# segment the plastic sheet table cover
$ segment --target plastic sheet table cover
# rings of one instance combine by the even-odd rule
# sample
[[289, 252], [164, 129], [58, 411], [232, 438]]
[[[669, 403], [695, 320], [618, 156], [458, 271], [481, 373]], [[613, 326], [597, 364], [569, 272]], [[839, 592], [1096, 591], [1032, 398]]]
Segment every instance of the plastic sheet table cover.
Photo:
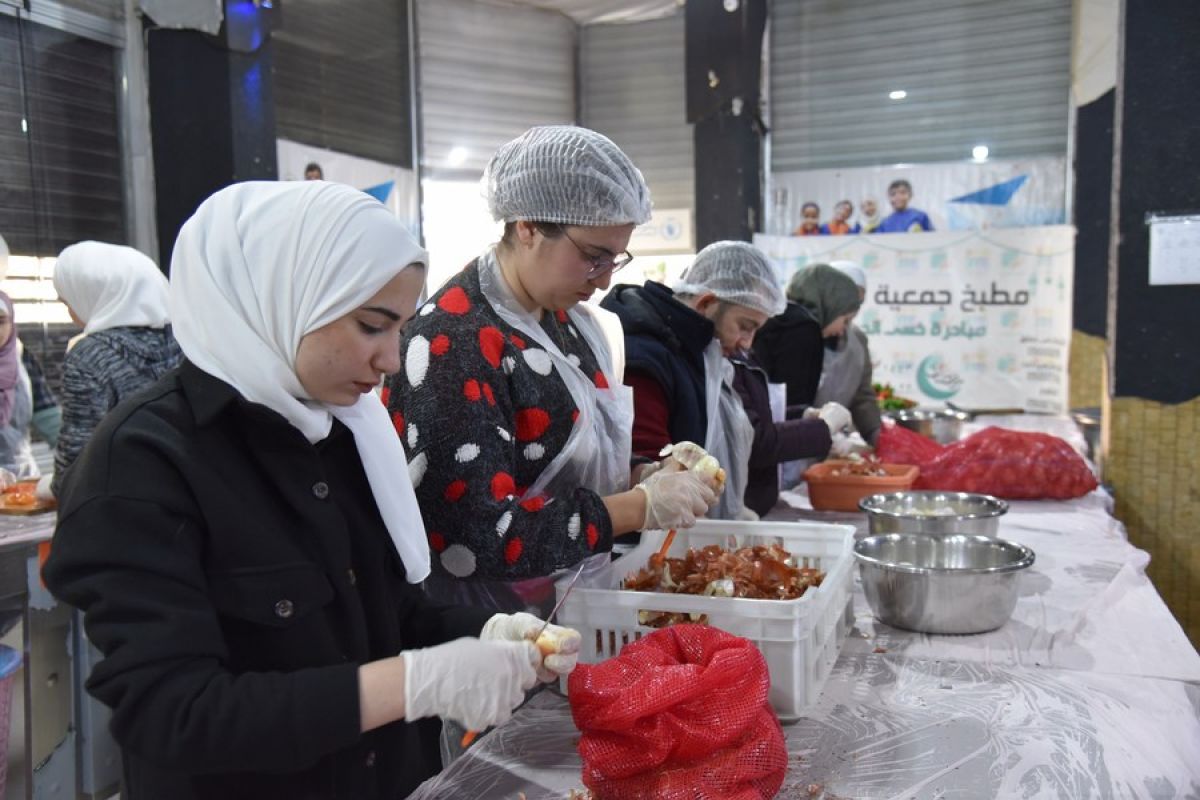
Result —
[[[785, 728], [790, 755], [789, 774], [780, 798], [839, 798], [1126, 797], [1179, 798], [1200, 796], [1200, 658], [1144, 573], [1148, 555], [1128, 543], [1123, 526], [1109, 514], [1110, 500], [1101, 490], [1070, 502], [1016, 501], [1001, 522], [1000, 535], [1032, 547], [1038, 561], [1023, 577], [1014, 617], [998, 631], [970, 636], [935, 636], [899, 630], [874, 621], [856, 580], [854, 627], [817, 705], [800, 721]], [[488, 797], [536, 800], [564, 798], [571, 788], [582, 788], [574, 729], [565, 699], [544, 692], [442, 774], [420, 788], [414, 798]], [[781, 505], [769, 519], [812, 518], [818, 513]], [[864, 515], [838, 515], [838, 521], [853, 521], [865, 536]]]
[[[1006, 667], [875, 654], [843, 654], [811, 715], [785, 727], [790, 768], [778, 798], [839, 800], [877, 798], [961, 799], [998, 798], [1189, 798], [1200, 792], [1200, 689], [1193, 683], [1042, 668]], [[565, 698], [543, 691], [506, 724], [488, 735], [444, 772], [421, 786], [411, 797], [421, 800], [460, 798], [563, 800], [572, 789], [582, 788], [576, 731]]]

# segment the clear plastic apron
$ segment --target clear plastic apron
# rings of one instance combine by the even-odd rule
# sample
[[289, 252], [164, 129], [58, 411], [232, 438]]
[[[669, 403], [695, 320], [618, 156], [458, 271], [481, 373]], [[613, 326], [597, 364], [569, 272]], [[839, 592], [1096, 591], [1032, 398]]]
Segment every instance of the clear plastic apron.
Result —
[[[611, 313], [591, 305], [580, 304], [567, 312], [571, 334], [580, 336], [594, 354], [610, 388], [601, 389], [570, 360], [540, 325], [539, 319], [520, 305], [503, 277], [493, 248], [480, 257], [477, 263], [482, 294], [502, 320], [545, 349], [580, 413], [567, 442], [531, 485], [526, 496], [565, 496], [581, 486], [603, 496], [629, 490], [632, 447], [633, 390], [623, 384], [624, 341], [619, 320]], [[472, 580], [430, 580], [431, 593], [440, 598], [510, 612], [526, 610], [544, 617], [554, 605], [553, 582], [569, 569], [573, 571], [579, 565], [572, 565], [551, 575], [514, 581]], [[586, 559], [585, 574], [601, 568], [609, 562], [609, 553], [599, 553]], [[446, 596], [446, 588], [452, 589], [453, 596]]]
[[821, 376], [814, 402], [814, 406], [821, 406], [828, 402], [836, 402], [849, 408], [861, 382], [866, 362], [867, 354], [860, 337], [856, 335], [852, 327], [848, 327], [837, 348], [833, 350], [825, 348]]
[[753, 429], [739, 395], [733, 385], [734, 367], [723, 355], [719, 342], [714, 339], [704, 351], [707, 425], [704, 449], [719, 462], [726, 472], [726, 486], [718, 502], [709, 512], [709, 518], [733, 520], [745, 518], [744, 494], [748, 483], [749, 460], [753, 439]]

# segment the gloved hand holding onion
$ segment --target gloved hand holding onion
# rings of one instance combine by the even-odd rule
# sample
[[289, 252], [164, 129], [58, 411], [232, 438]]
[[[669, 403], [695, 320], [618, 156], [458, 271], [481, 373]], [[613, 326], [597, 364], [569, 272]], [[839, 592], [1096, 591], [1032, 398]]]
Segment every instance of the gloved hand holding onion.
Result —
[[576, 666], [582, 638], [577, 630], [548, 623], [531, 614], [520, 612], [513, 614], [496, 614], [486, 622], [479, 637], [484, 640], [521, 642], [530, 640], [536, 645], [542, 658], [537, 670], [539, 680], [549, 683], [569, 674]]
[[686, 441], [668, 445], [659, 453], [663, 458], [660, 468], [634, 487], [646, 495], [646, 513], [642, 529], [658, 529], [665, 530], [690, 527], [716, 503], [725, 483], [725, 472], [717, 461], [696, 443]]
[[826, 423], [829, 427], [831, 434], [838, 434], [851, 425], [852, 421], [851, 413], [843, 406], [835, 402], [827, 402], [819, 411], [817, 416]]

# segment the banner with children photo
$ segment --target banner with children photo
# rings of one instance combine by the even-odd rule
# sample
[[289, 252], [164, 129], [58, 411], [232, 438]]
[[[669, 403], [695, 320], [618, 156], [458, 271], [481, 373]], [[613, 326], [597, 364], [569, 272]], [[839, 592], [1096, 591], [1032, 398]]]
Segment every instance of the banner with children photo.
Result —
[[766, 217], [767, 231], [776, 235], [842, 235], [860, 233], [967, 230], [1054, 225], [1066, 222], [1066, 170], [1064, 158], [1040, 158], [1023, 160], [993, 160], [809, 170], [771, 174]]
[[875, 381], [892, 385], [896, 394], [926, 406], [940, 406], [949, 401], [966, 409], [1020, 409], [1033, 412], [1065, 413], [1068, 406], [1068, 359], [1072, 320], [1074, 228], [1067, 225], [976, 231], [805, 237], [756, 235], [753, 243], [772, 259], [785, 286], [794, 272], [812, 264], [841, 260], [857, 262], [867, 274], [866, 298], [854, 321], [868, 336]]

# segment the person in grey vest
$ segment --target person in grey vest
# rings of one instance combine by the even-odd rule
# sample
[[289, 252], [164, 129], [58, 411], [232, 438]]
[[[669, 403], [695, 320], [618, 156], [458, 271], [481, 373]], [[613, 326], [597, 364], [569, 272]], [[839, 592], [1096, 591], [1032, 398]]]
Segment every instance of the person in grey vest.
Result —
[[65, 248], [57, 259], [53, 284], [75, 322], [84, 328], [84, 336], [70, 348], [64, 360], [62, 394], [62, 424], [55, 450], [55, 475], [50, 485], [56, 495], [64, 472], [75, 461], [102, 418], [121, 401], [148, 386], [181, 363], [182, 354], [168, 324], [167, 279], [151, 259], [132, 247], [85, 240]]

